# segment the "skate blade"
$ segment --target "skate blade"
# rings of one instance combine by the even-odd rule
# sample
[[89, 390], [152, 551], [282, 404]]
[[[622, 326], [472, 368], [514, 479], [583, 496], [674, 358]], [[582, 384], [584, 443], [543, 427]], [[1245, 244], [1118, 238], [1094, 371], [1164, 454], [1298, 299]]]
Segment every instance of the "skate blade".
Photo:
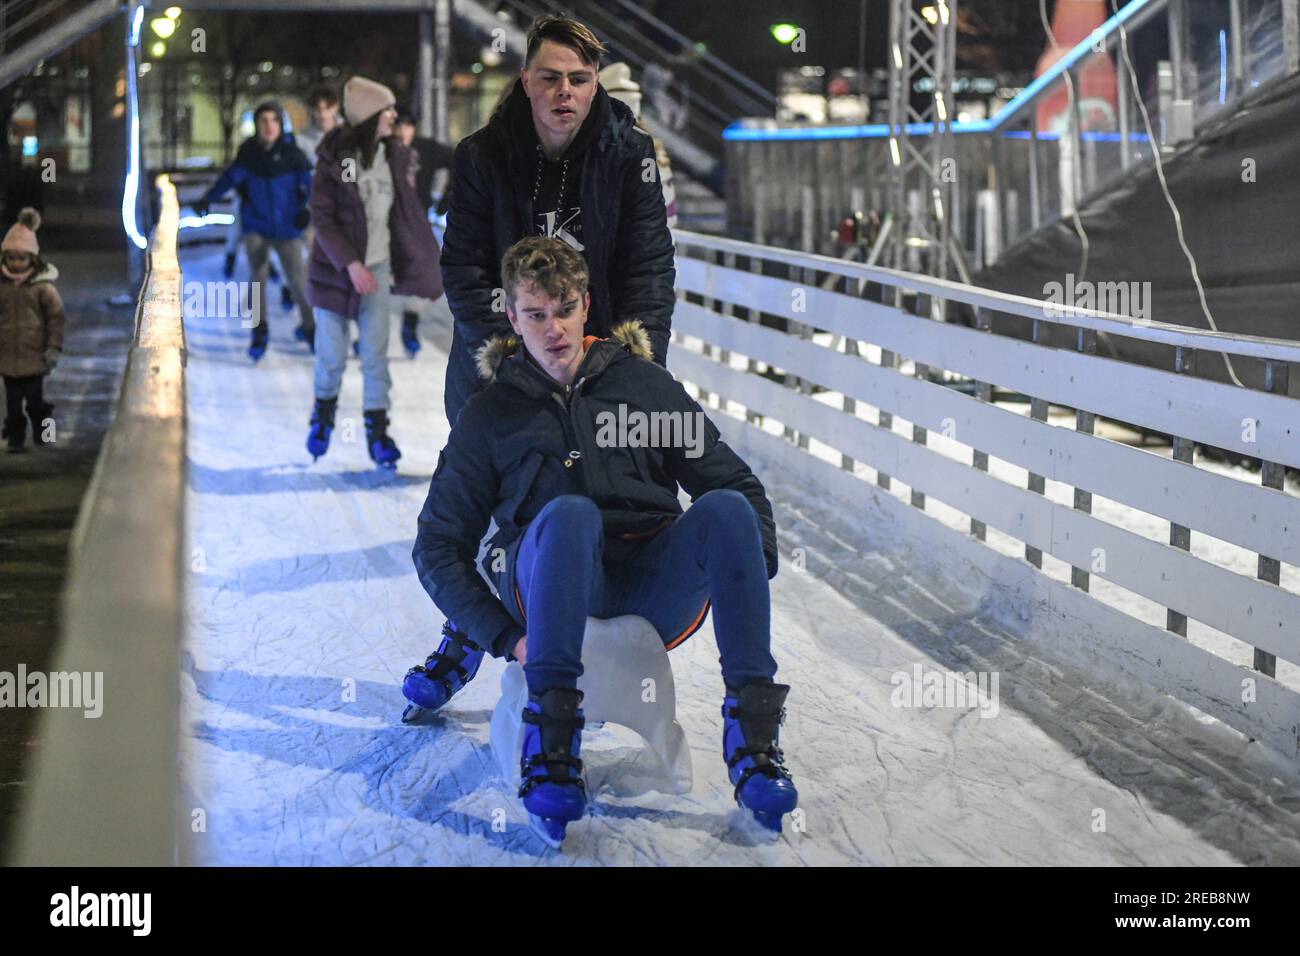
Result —
[[735, 818], [735, 825], [743, 833], [760, 842], [767, 843], [774, 843], [780, 839], [782, 831], [781, 814], [766, 814], [751, 810], [742, 805], [738, 805]]
[[409, 703], [402, 714], [401, 719], [402, 724], [411, 724], [422, 723], [427, 715], [434, 713], [414, 703]]
[[531, 812], [528, 814], [530, 827], [541, 839], [554, 849], [560, 849], [566, 831], [567, 823], [543, 818]]

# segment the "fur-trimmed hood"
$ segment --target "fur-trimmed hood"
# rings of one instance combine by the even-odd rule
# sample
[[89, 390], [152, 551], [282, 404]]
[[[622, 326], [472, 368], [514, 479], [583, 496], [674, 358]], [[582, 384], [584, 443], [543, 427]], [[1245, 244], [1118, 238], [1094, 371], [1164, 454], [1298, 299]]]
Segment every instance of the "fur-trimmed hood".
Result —
[[[477, 349], [475, 356], [475, 365], [479, 377], [488, 383], [494, 381], [502, 362], [520, 349], [521, 341], [517, 335], [511, 333], [504, 335], [494, 336]], [[595, 342], [611, 341], [620, 345], [633, 356], [653, 361], [652, 343], [649, 335], [640, 321], [633, 319], [621, 323], [613, 327], [607, 339], [590, 336], [584, 337], [584, 345], [589, 348]]]

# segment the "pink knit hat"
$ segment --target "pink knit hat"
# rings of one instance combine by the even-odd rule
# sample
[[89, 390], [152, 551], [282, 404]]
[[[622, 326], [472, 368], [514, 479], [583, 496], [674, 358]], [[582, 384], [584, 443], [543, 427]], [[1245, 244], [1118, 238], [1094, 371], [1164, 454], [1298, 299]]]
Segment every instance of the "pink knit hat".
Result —
[[0, 252], [7, 251], [25, 252], [34, 256], [39, 255], [39, 247], [36, 235], [36, 231], [41, 223], [41, 216], [34, 208], [26, 207], [19, 214], [18, 220], [6, 233], [0, 247]]

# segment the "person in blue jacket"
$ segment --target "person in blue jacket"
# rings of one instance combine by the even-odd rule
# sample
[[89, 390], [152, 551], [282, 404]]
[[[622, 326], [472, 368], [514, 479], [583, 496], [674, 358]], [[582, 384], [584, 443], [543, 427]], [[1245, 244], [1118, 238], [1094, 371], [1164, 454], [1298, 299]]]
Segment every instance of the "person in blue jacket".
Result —
[[256, 134], [242, 143], [233, 162], [194, 207], [198, 215], [206, 215], [210, 203], [221, 200], [233, 187], [240, 195], [243, 241], [259, 303], [249, 353], [255, 362], [265, 354], [268, 337], [266, 290], [269, 267], [269, 252], [274, 249], [300, 312], [300, 324], [294, 335], [313, 346], [315, 331], [313, 312], [306, 295], [303, 232], [309, 221], [308, 204], [312, 173], [311, 164], [290, 135], [285, 133], [283, 113], [278, 105], [268, 101], [258, 106], [254, 114]]

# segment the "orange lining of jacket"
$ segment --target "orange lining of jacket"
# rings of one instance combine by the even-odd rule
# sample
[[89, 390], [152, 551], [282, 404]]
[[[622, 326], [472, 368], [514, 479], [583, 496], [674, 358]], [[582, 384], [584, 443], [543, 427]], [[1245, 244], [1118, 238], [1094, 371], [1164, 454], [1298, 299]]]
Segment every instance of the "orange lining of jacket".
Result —
[[[710, 599], [706, 599], [702, 608], [698, 615], [684, 631], [671, 640], [665, 643], [665, 650], [670, 651], [682, 643], [696, 632], [702, 625], [711, 605]], [[518, 585], [515, 583], [514, 590], [517, 605], [526, 625], [527, 617], [522, 601]]]

